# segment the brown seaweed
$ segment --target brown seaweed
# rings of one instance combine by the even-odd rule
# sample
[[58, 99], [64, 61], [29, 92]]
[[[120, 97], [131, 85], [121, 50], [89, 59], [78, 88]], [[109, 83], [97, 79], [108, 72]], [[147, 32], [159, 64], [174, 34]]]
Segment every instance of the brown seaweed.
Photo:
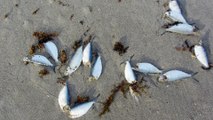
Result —
[[53, 37], [57, 37], [59, 34], [56, 32], [49, 33], [38, 31], [39, 32], [35, 32], [34, 31], [33, 36], [37, 38], [40, 44], [45, 43], [49, 41], [53, 40]]
[[61, 63], [64, 63], [62, 64], [66, 63], [67, 59], [67, 55], [65, 50], [62, 50], [60, 53], [60, 59]]
[[57, 83], [64, 85], [65, 85], [66, 81], [66, 80], [62, 78], [58, 78]]
[[114, 45], [113, 50], [119, 53], [120, 57], [121, 56], [125, 53], [126, 53], [126, 52], [129, 47], [130, 46], [124, 47], [124, 45], [120, 42], [116, 42]]
[[49, 71], [48, 70], [44, 68], [45, 69], [40, 70], [39, 73], [39, 77], [43, 78], [43, 76], [45, 76], [49, 74]]
[[72, 46], [72, 47], [74, 50], [74, 51], [78, 50], [76, 49], [80, 47], [82, 43], [81, 44], [82, 40], [76, 40]]
[[32, 55], [36, 52], [37, 48], [35, 45], [33, 45], [30, 47], [29, 54], [30, 55]]

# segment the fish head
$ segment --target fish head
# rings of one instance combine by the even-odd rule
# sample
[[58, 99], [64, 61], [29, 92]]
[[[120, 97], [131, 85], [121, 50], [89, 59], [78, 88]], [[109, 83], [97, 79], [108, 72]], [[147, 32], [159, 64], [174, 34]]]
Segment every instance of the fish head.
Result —
[[69, 105], [65, 105], [63, 108], [63, 110], [65, 113], [69, 113], [70, 109], [71, 109]]
[[167, 79], [165, 75], [160, 75], [158, 79], [159, 82], [166, 82], [166, 78]]

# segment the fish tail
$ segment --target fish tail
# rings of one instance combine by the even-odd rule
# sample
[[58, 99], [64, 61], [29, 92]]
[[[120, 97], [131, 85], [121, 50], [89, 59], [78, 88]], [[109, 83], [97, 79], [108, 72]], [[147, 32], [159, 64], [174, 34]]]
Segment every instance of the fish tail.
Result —
[[197, 72], [196, 72], [192, 74], [192, 79], [197, 82], [200, 83], [198, 82], [200, 81], [195, 78], [193, 77], [199, 73]]
[[138, 96], [133, 90], [131, 87], [129, 87], [130, 91], [130, 93], [134, 99], [138, 102], [139, 102], [139, 100]]

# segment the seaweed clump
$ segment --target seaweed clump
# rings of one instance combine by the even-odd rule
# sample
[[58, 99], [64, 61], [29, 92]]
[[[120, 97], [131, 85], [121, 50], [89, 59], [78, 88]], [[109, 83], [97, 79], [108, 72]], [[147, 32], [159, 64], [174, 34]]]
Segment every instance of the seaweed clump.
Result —
[[43, 78], [43, 76], [45, 76], [49, 74], [49, 71], [48, 70], [44, 68], [45, 69], [40, 70], [39, 73], [39, 77]]
[[62, 50], [60, 53], [60, 59], [61, 63], [64, 63], [62, 64], [66, 63], [67, 59], [67, 55], [65, 50]]
[[126, 52], [129, 47], [130, 46], [124, 47], [124, 45], [120, 42], [116, 42], [114, 45], [113, 50], [119, 53], [120, 57], [121, 56], [125, 53], [126, 53]]
[[111, 93], [107, 99], [103, 102], [103, 106], [102, 110], [99, 115], [100, 117], [110, 111], [109, 106], [110, 108], [110, 106], [114, 100], [116, 95], [119, 91], [122, 92], [123, 95], [125, 99], [126, 97], [127, 99], [126, 94], [127, 92], [132, 90], [133, 94], [136, 95], [141, 95], [142, 93], [146, 93], [146, 88], [147, 90], [148, 86], [144, 84], [142, 80], [144, 79], [142, 78], [141, 80], [132, 84], [129, 83], [125, 80], [124, 80], [116, 86], [111, 90]]
[[51, 38], [56, 37], [59, 35], [57, 32], [48, 33], [39, 31], [38, 32], [34, 32], [33, 35], [35, 37], [38, 39], [39, 43], [45, 43], [54, 39]]
[[72, 46], [72, 47], [74, 50], [75, 52], [77, 49], [78, 48], [81, 46], [82, 42], [82, 40], [76, 40]]

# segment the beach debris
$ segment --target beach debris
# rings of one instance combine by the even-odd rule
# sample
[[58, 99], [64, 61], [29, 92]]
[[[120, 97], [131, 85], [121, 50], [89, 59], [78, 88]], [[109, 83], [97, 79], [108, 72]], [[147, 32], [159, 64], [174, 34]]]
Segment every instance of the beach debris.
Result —
[[75, 104], [86, 103], [84, 102], [89, 102], [89, 98], [90, 100], [89, 96], [82, 96], [84, 97], [80, 96], [77, 96], [77, 102], [76, 100]]
[[72, 57], [69, 63], [69, 65], [66, 70], [64, 74], [66, 76], [70, 75], [78, 69], [78, 68], [81, 64], [82, 59], [83, 55], [83, 49], [82, 51], [83, 47], [84, 46], [80, 46], [76, 51]]
[[70, 17], [71, 22], [72, 20], [74, 16], [74, 15], [73, 13]]
[[82, 26], [84, 23], [84, 21], [82, 20], [79, 22]]
[[[63, 1], [58, 0], [57, 2], [59, 5], [68, 7], [71, 6], [67, 3], [61, 2]], [[57, 0], [53, 0], [55, 1]]]
[[92, 53], [92, 49], [91, 42], [89, 42], [84, 49], [83, 54], [83, 58], [82, 59], [84, 66], [91, 67]]
[[166, 32], [172, 32], [181, 34], [190, 35], [198, 35], [197, 31], [198, 29], [196, 26], [187, 24], [185, 23], [176, 22], [171, 24], [166, 24], [161, 27], [164, 28], [165, 28]]
[[195, 73], [191, 74], [178, 70], [171, 70], [169, 71], [168, 71], [160, 75], [160, 77], [158, 79], [159, 82], [173, 81], [187, 79], [188, 78], [192, 78], [197, 81], [197, 80], [192, 77], [198, 73]]
[[39, 8], [37, 8], [35, 11], [34, 10], [32, 14], [34, 15], [38, 13], [37, 12], [41, 9]]
[[74, 50], [75, 52], [77, 49], [78, 48], [82, 45], [82, 40], [76, 40], [72, 46], [72, 47]]
[[69, 113], [70, 109], [71, 98], [69, 88], [69, 84], [67, 80], [66, 83], [61, 90], [58, 96], [58, 102], [60, 107], [63, 112], [68, 113]]
[[67, 55], [65, 50], [62, 50], [60, 53], [60, 59], [61, 63], [64, 63], [62, 64], [66, 63], [67, 59]]
[[6, 13], [4, 16], [4, 19], [8, 18], [8, 17], [10, 13]]
[[54, 66], [45, 56], [41, 55], [34, 55], [31, 57], [24, 57], [23, 60], [25, 62], [29, 62], [40, 65], [54, 67]]
[[58, 56], [59, 56], [58, 53], [58, 49], [56, 45], [54, 45], [56, 44], [51, 41], [47, 41], [49, 42], [44, 43], [45, 51], [46, 49], [47, 53], [49, 53], [51, 57], [55, 60], [56, 63], [59, 63]]
[[120, 42], [115, 42], [113, 49], [114, 51], [118, 52], [121, 57], [125, 52], [126, 54], [126, 52], [129, 47], [130, 46], [124, 47], [124, 45]]
[[81, 103], [76, 105], [74, 105], [74, 108], [73, 106], [69, 112], [69, 117], [72, 118], [78, 118], [86, 114], [93, 105], [95, 103], [96, 103], [97, 100], [100, 95], [100, 93], [96, 98], [88, 102]]
[[162, 70], [159, 69], [150, 63], [138, 63], [136, 64], [137, 68], [132, 68], [132, 69], [145, 74], [158, 74], [162, 73]]
[[43, 76], [45, 76], [49, 74], [49, 71], [48, 70], [44, 68], [45, 69], [40, 70], [39, 73], [39, 77], [43, 78]]
[[98, 80], [102, 72], [102, 65], [101, 56], [98, 56], [96, 61], [91, 69], [92, 70], [91, 74], [89, 78], [89, 81], [96, 80]]

